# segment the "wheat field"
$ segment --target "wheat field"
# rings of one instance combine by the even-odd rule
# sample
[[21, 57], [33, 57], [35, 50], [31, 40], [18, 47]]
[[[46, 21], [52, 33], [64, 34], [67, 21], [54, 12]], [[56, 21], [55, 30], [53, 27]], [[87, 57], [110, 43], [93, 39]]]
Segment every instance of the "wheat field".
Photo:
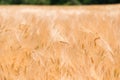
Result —
[[120, 5], [106, 5], [98, 6], [100, 5], [90, 6], [26, 6], [20, 5], [22, 6], [0, 6], [0, 80], [120, 80]]

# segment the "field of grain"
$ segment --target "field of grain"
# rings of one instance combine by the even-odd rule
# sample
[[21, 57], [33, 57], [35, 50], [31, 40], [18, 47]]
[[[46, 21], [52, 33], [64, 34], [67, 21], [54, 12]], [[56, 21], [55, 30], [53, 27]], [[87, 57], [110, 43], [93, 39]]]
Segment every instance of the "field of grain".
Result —
[[120, 5], [116, 5], [88, 6], [24, 6], [0, 6], [0, 80], [120, 80]]

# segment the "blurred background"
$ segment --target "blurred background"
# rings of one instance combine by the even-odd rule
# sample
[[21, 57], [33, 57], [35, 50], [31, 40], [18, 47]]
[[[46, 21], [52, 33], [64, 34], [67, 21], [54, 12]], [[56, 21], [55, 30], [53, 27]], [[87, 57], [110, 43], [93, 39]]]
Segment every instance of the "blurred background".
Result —
[[9, 4], [18, 4], [16, 5], [20, 4], [18, 5], [25, 4], [38, 5], [85, 5], [98, 4], [115, 4], [120, 3], [120, 0], [0, 0], [0, 5], [4, 4], [8, 5]]

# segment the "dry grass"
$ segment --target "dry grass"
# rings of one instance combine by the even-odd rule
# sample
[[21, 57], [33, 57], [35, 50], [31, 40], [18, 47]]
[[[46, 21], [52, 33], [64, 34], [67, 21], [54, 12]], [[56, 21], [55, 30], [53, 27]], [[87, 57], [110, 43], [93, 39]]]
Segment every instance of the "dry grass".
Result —
[[68, 7], [67, 6], [61, 7], [44, 7], [46, 6], [41, 7], [37, 6], [1, 6], [0, 9], [0, 80], [120, 80], [120, 5], [111, 5], [107, 6], [98, 6]]

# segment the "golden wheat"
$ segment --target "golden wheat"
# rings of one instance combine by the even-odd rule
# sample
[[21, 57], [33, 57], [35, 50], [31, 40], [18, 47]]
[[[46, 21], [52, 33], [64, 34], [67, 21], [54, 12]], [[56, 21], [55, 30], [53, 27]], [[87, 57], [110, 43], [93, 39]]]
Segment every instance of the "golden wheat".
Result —
[[62, 6], [53, 7], [47, 6], [0, 6], [0, 80], [120, 80], [120, 5], [106, 5], [108, 6], [102, 5], [104, 6], [76, 6], [72, 7]]

